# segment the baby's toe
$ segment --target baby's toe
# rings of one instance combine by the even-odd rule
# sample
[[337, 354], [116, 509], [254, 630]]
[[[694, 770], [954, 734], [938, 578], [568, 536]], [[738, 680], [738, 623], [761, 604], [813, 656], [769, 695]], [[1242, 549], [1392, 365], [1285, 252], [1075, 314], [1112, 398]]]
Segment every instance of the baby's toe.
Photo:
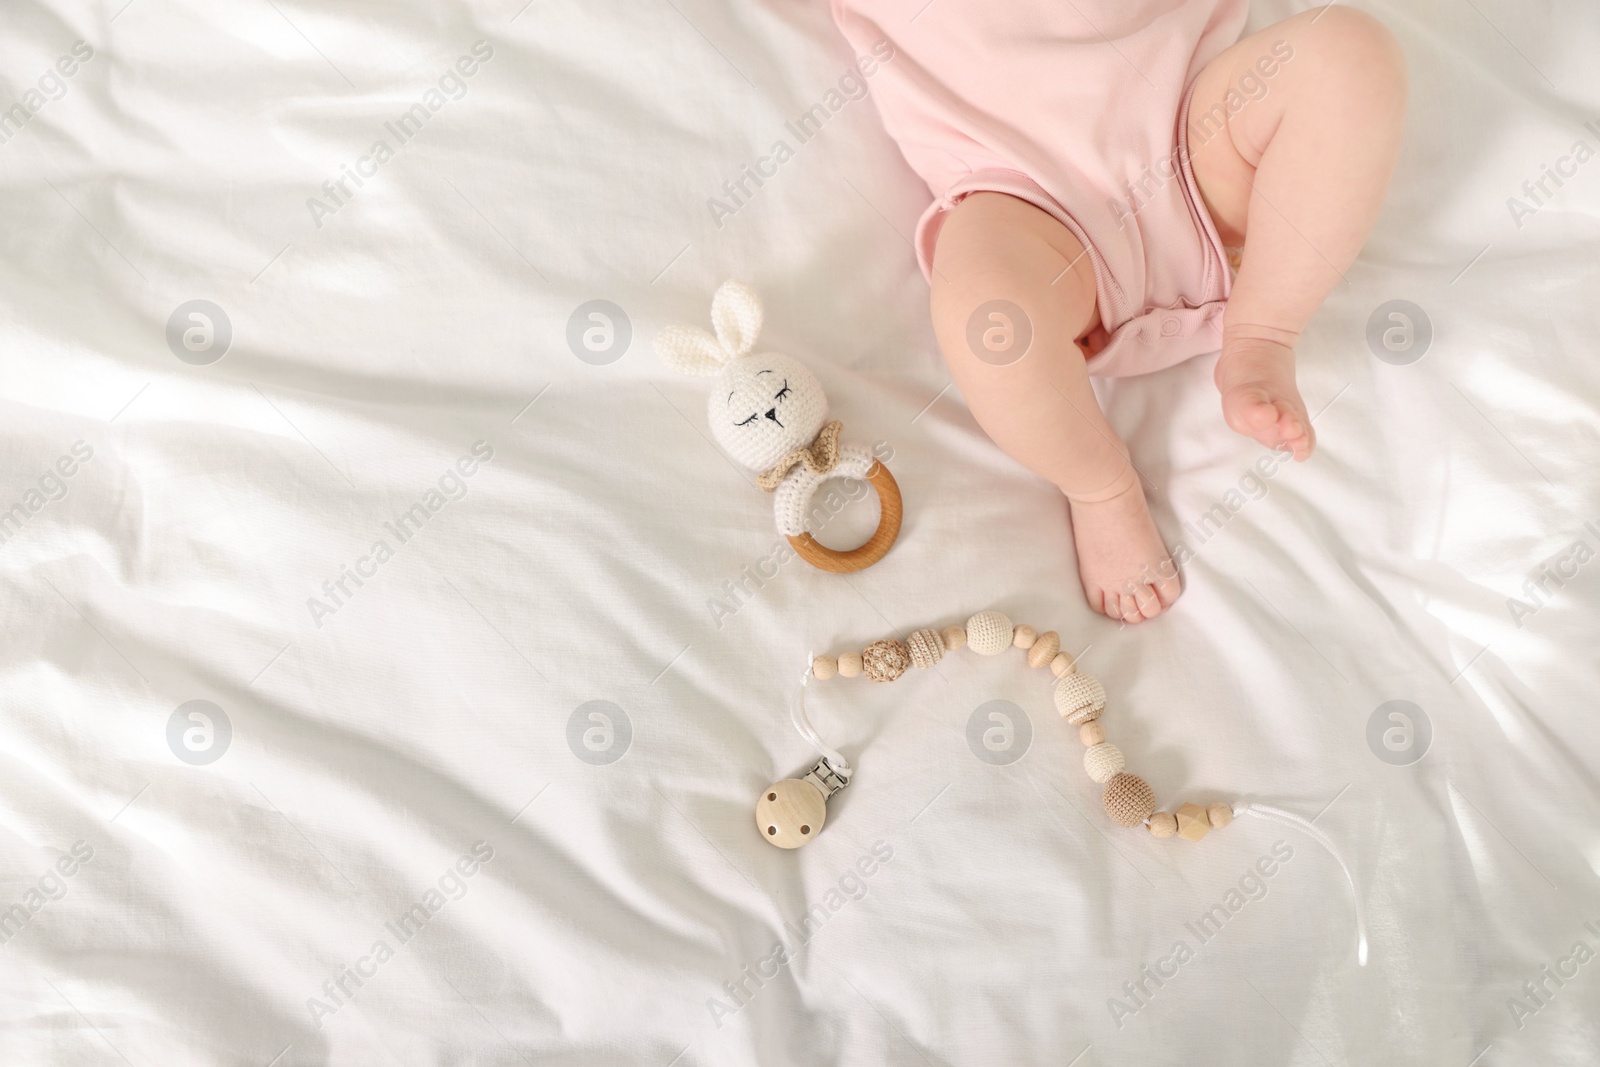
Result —
[[1131, 594], [1125, 593], [1120, 595], [1120, 606], [1121, 618], [1125, 623], [1136, 624], [1145, 620], [1146, 616], [1141, 610], [1138, 596]]
[[1265, 391], [1255, 387], [1243, 387], [1227, 398], [1227, 412], [1237, 431], [1248, 432], [1272, 428], [1278, 420], [1278, 412]]
[[1141, 616], [1146, 620], [1155, 618], [1163, 611], [1165, 606], [1153, 585], [1149, 584], [1140, 584], [1135, 593], [1135, 597], [1137, 608]]
[[1289, 415], [1284, 419], [1284, 432], [1282, 444], [1291, 450], [1296, 461], [1308, 459], [1314, 449], [1315, 441], [1314, 432], [1308, 423], [1297, 416]]

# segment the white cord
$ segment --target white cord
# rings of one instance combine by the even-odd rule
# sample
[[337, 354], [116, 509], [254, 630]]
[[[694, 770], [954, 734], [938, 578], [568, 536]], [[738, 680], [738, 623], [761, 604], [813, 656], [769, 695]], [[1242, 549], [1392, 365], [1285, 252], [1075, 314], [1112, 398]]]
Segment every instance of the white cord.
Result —
[[791, 707], [791, 719], [799, 734], [828, 760], [830, 764], [841, 777], [848, 778], [852, 772], [848, 762], [843, 755], [823, 741], [810, 721], [805, 708], [805, 699], [806, 687], [811, 677], [811, 668], [812, 656], [808, 653], [805, 667]]
[[1252, 803], [1234, 805], [1232, 811], [1235, 816], [1250, 815], [1281, 823], [1299, 829], [1324, 847], [1339, 864], [1350, 886], [1353, 898], [1357, 933], [1357, 951], [1358, 965], [1365, 967], [1368, 959], [1368, 945], [1362, 899], [1351, 871], [1341, 854], [1328, 836], [1309, 821], [1295, 814], [1270, 806]]

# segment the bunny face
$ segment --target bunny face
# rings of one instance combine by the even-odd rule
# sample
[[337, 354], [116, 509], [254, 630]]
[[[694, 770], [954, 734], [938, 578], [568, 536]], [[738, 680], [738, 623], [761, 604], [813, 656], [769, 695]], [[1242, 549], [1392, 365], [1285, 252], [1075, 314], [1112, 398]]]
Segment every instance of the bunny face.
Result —
[[751, 470], [762, 471], [774, 466], [789, 451], [811, 444], [827, 419], [827, 401], [819, 381], [803, 364], [785, 354], [769, 353], [737, 357], [722, 366], [708, 401], [708, 420], [714, 437], [729, 454]]
[[826, 421], [827, 400], [819, 381], [802, 363], [779, 353], [751, 354], [765, 317], [760, 299], [748, 285], [732, 279], [717, 289], [710, 312], [715, 335], [693, 326], [669, 326], [657, 335], [655, 348], [668, 365], [681, 373], [717, 377], [708, 402], [708, 420], [715, 440], [744, 466], [762, 473], [770, 469], [789, 451], [811, 445]]

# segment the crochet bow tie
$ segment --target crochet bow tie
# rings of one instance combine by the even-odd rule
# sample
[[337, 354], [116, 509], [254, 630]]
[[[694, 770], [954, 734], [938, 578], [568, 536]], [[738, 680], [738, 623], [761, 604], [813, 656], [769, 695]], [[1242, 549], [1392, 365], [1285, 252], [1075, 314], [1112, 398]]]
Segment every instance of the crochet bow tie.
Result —
[[814, 474], [821, 475], [831, 471], [839, 460], [839, 436], [842, 429], [842, 422], [835, 420], [825, 424], [810, 445], [794, 449], [781, 458], [776, 465], [758, 475], [757, 484], [766, 492], [773, 492], [792, 470], [799, 466], [803, 466]]

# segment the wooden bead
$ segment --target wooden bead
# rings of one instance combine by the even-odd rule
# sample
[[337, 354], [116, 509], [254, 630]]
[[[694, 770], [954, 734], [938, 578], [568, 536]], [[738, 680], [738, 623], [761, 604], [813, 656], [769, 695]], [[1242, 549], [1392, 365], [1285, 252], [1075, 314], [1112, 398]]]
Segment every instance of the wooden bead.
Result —
[[1070, 723], [1078, 725], [1098, 718], [1105, 704], [1105, 695], [1102, 685], [1092, 676], [1080, 673], [1072, 673], [1062, 677], [1057, 681], [1054, 692], [1054, 699], [1057, 710]]
[[920, 628], [912, 633], [907, 639], [906, 646], [913, 665], [921, 669], [932, 668], [941, 658], [943, 654], [942, 640], [938, 632], [930, 628]]
[[838, 661], [834, 656], [820, 655], [813, 659], [811, 667], [813, 676], [819, 680], [827, 680], [833, 678], [838, 672]]
[[1206, 810], [1198, 805], [1186, 802], [1178, 808], [1176, 814], [1178, 825], [1178, 835], [1192, 842], [1197, 842], [1204, 838], [1210, 829]]
[[974, 614], [967, 622], [965, 629], [968, 644], [977, 654], [989, 656], [997, 655], [1012, 647], [1014, 628], [1009, 618], [999, 611], [987, 610]]
[[837, 668], [840, 676], [850, 678], [860, 676], [863, 672], [863, 661], [861, 653], [846, 653], [839, 656], [837, 660]]
[[1178, 828], [1177, 817], [1171, 813], [1159, 811], [1149, 816], [1148, 829], [1153, 836], [1163, 839], [1170, 838], [1176, 835]]
[[1125, 758], [1116, 746], [1108, 742], [1102, 742], [1084, 750], [1083, 760], [1085, 769], [1091, 779], [1098, 783], [1105, 783], [1125, 769]]
[[1207, 807], [1207, 817], [1212, 828], [1221, 829], [1229, 825], [1233, 818], [1232, 806], [1225, 803], [1215, 803]]
[[1082, 724], [1079, 728], [1080, 741], [1087, 747], [1096, 745], [1105, 741], [1105, 732], [1102, 724], [1097, 721], [1092, 721]]
[[1139, 776], [1124, 772], [1114, 776], [1106, 783], [1102, 796], [1102, 801], [1107, 814], [1116, 825], [1127, 828], [1139, 825], [1155, 811], [1155, 798], [1152, 788]]
[[1051, 660], [1050, 667], [1053, 675], [1058, 678], [1073, 673], [1076, 669], [1074, 657], [1065, 652], [1060, 652]]
[[945, 651], [956, 651], [965, 646], [967, 642], [966, 632], [963, 626], [951, 626], [944, 629], [941, 633], [941, 639]]
[[756, 823], [763, 839], [778, 847], [788, 849], [797, 848], [815, 838], [822, 828], [826, 817], [826, 801], [820, 790], [810, 783], [800, 779], [785, 779], [769, 786], [762, 794], [756, 806]]
[[1058, 654], [1060, 647], [1059, 633], [1053, 631], [1047, 631], [1039, 636], [1028, 650], [1027, 661], [1030, 668], [1038, 669], [1051, 663]]
[[1037, 641], [1037, 634], [1033, 627], [1023, 624], [1019, 624], [1013, 629], [1013, 645], [1019, 649], [1030, 650]]
[[910, 655], [905, 645], [894, 638], [873, 641], [862, 653], [863, 671], [872, 682], [890, 682], [901, 676], [910, 665]]

